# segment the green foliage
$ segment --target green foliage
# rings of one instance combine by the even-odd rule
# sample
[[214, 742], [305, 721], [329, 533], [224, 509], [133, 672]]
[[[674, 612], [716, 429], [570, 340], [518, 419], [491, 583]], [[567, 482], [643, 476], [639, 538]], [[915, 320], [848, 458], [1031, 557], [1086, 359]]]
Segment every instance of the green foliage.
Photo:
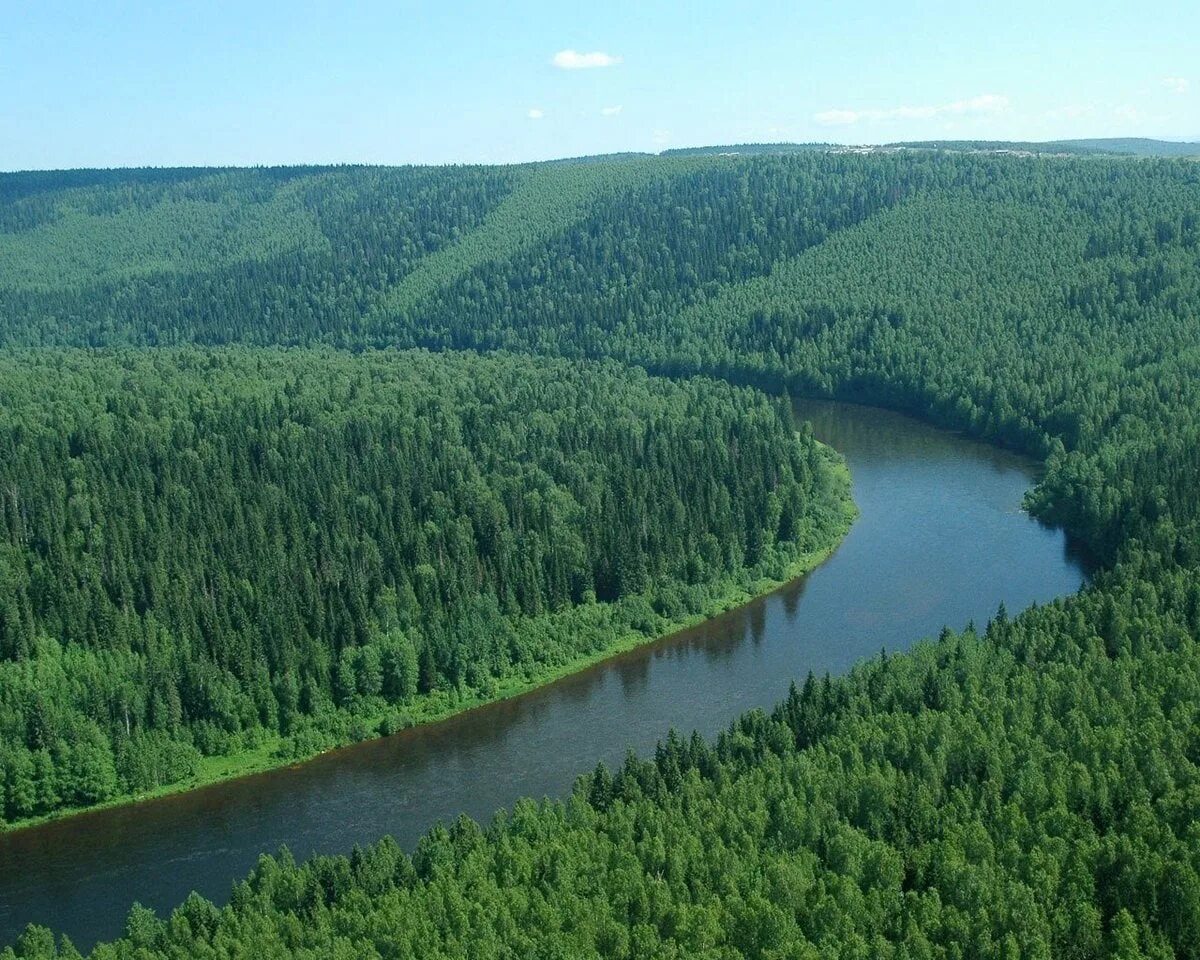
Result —
[[[794, 434], [787, 410], [750, 391], [712, 382], [673, 383], [610, 365], [388, 352], [354, 357], [332, 351], [187, 350], [175, 352], [35, 352], [0, 360], [0, 700], [0, 817], [15, 820], [177, 782], [195, 774], [201, 755], [235, 754], [270, 736], [284, 736], [283, 757], [297, 756], [404, 721], [395, 711], [436, 693], [449, 700], [491, 696], [501, 683], [528, 681], [704, 610], [731, 583], [766, 577], [832, 540], [843, 492], [812, 438]], [[692, 535], [719, 546], [698, 557]]]
[[348, 167], [175, 171], [115, 171], [0, 174], [0, 237], [0, 341], [39, 344], [162, 344], [201, 341], [305, 342], [320, 338], [322, 327], [356, 327], [363, 310], [427, 255], [469, 233], [528, 173], [528, 168], [370, 168]]
[[[1106, 575], [1097, 591], [1030, 611], [1014, 622], [999, 616], [983, 635], [950, 633], [905, 655], [873, 659], [843, 679], [809, 679], [769, 715], [756, 711], [737, 720], [715, 743], [670, 734], [651, 758], [584, 776], [567, 803], [520, 803], [482, 829], [469, 820], [433, 829], [408, 857], [389, 840], [351, 854], [296, 864], [288, 854], [264, 858], [221, 910], [191, 900], [163, 923], [135, 907], [125, 939], [96, 949], [97, 960], [143, 956], [331, 956], [344, 949], [357, 956], [444, 958], [457, 956], [684, 957], [1194, 957], [1200, 949], [1200, 769], [1200, 652], [1191, 622], [1197, 597], [1195, 578], [1148, 563]], [[1140, 641], [1129, 654], [1112, 658], [1100, 637], [1108, 599], [1133, 612]]]

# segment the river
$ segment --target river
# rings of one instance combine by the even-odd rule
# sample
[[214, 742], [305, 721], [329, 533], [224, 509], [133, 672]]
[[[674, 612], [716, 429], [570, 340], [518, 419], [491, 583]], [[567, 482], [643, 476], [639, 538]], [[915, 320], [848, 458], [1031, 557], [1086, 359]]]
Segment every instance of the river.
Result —
[[1075, 591], [1085, 579], [1085, 562], [1060, 531], [1042, 526], [1021, 511], [1022, 496], [1035, 477], [1035, 466], [1023, 458], [879, 409], [824, 402], [799, 402], [796, 414], [813, 422], [815, 435], [846, 456], [861, 517], [833, 556], [810, 575], [738, 610], [520, 697], [431, 725], [327, 754], [308, 763], [152, 801], [96, 812], [0, 836], [0, 945], [11, 942], [30, 921], [67, 933], [81, 949], [121, 933], [129, 906], [135, 900], [164, 914], [194, 889], [221, 903], [263, 852], [287, 845], [297, 857], [348, 850], [390, 832], [407, 850], [435, 822], [465, 813], [482, 820], [522, 796], [560, 796], [599, 760], [616, 765], [630, 748], [645, 753], [671, 727], [713, 734], [750, 707], [772, 705], [786, 694], [789, 681], [813, 672], [843, 672], [862, 657], [903, 649], [916, 640], [973, 619], [982, 626], [1003, 600], [1010, 613]]

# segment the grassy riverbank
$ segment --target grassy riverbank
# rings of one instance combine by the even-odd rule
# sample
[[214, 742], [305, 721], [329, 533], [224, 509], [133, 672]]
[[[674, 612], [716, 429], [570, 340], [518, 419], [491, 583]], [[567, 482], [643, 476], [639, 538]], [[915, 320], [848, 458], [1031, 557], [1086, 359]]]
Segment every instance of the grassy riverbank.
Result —
[[[213, 784], [302, 763], [331, 750], [446, 719], [463, 712], [522, 695], [621, 654], [661, 640], [748, 603], [813, 570], [833, 553], [859, 514], [851, 496], [851, 476], [841, 455], [821, 444], [824, 457], [821, 467], [827, 472], [835, 498], [818, 533], [819, 547], [794, 556], [780, 567], [767, 571], [760, 565], [706, 586], [710, 598], [700, 607], [678, 616], [659, 616], [651, 631], [626, 630], [600, 647], [564, 661], [546, 665], [534, 675], [521, 674], [497, 678], [484, 689], [440, 689], [406, 703], [363, 715], [348, 715], [339, 710], [339, 730], [310, 731], [308, 740], [265, 734], [244, 749], [231, 754], [201, 757], [193, 776], [142, 793], [118, 796], [93, 806], [60, 809], [52, 813], [7, 824], [0, 832], [8, 832], [87, 813], [190, 791]], [[591, 603], [550, 615], [551, 619], [572, 621], [581, 630], [601, 631], [611, 616], [612, 604]], [[647, 597], [633, 597], [626, 602], [646, 604]]]

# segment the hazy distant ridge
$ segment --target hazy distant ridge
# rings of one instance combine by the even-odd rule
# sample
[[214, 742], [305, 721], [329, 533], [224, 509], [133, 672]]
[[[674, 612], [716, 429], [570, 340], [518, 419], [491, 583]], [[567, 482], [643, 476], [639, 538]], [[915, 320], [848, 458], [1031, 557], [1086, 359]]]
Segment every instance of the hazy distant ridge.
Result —
[[1141, 138], [1101, 138], [1050, 141], [956, 140], [913, 141], [879, 144], [845, 145], [822, 143], [779, 143], [719, 145], [664, 150], [662, 156], [736, 154], [741, 155], [782, 154], [827, 150], [837, 151], [848, 150], [920, 149], [972, 152], [996, 152], [1003, 151], [1042, 154], [1052, 153], [1120, 155], [1154, 157], [1200, 157], [1200, 142], [1180, 142]]

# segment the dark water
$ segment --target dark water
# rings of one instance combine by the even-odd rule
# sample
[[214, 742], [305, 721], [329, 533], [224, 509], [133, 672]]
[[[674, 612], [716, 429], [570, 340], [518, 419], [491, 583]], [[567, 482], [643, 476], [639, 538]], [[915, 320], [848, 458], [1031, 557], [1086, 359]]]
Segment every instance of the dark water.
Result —
[[128, 907], [135, 899], [164, 913], [194, 889], [222, 902], [233, 879], [246, 874], [261, 853], [285, 844], [298, 856], [341, 851], [391, 832], [407, 849], [434, 822], [464, 813], [483, 819], [522, 796], [561, 795], [600, 759], [617, 764], [629, 748], [646, 752], [671, 726], [712, 734], [748, 708], [773, 704], [806, 672], [844, 671], [858, 660], [975, 619], [981, 626], [1004, 600], [1010, 612], [1077, 590], [1085, 568], [1060, 531], [1045, 529], [1019, 510], [1023, 493], [1033, 480], [1030, 463], [878, 409], [804, 402], [797, 413], [813, 422], [816, 435], [846, 455], [861, 517], [834, 556], [814, 573], [741, 610], [514, 700], [473, 711], [439, 724], [338, 751], [303, 765], [146, 803], [90, 814], [0, 837], [0, 945], [10, 942], [31, 921], [68, 933], [80, 947], [120, 934]]

